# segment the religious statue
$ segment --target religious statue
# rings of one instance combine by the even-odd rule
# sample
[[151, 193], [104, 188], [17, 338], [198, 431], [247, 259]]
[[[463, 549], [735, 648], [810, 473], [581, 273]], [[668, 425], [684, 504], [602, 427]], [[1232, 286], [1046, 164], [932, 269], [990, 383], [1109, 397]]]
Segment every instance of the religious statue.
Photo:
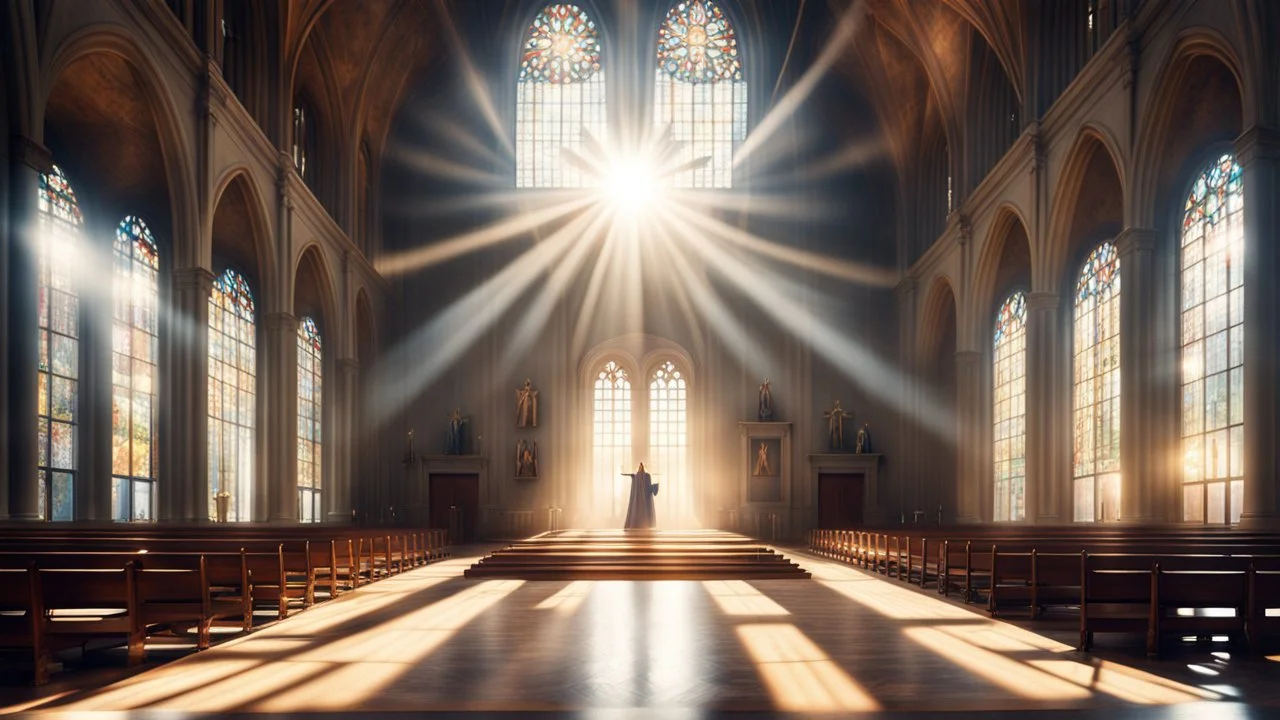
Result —
[[834, 406], [831, 410], [824, 413], [824, 418], [828, 419], [830, 446], [831, 449], [843, 449], [844, 445], [843, 428], [844, 419], [852, 417], [852, 415], [844, 411], [841, 407], [840, 401], [836, 400]]
[[467, 418], [461, 416], [460, 409], [456, 409], [448, 418], [449, 422], [445, 454], [448, 455], [459, 455], [463, 454], [463, 425], [467, 422]]
[[530, 443], [522, 439], [517, 442], [517, 467], [516, 476], [520, 478], [538, 478], [538, 461], [537, 457], [538, 451], [536, 440]]
[[646, 470], [642, 461], [635, 473], [624, 473], [632, 478], [630, 495], [624, 529], [650, 529], [656, 525], [656, 513], [654, 497], [657, 493], [658, 485], [651, 482], [651, 476]]
[[524, 428], [528, 427], [537, 428], [537, 401], [538, 391], [533, 389], [531, 380], [527, 378], [521, 388], [516, 390], [517, 402], [517, 427]]
[[759, 445], [754, 472], [754, 476], [773, 476], [768, 457], [767, 444], [763, 440]]
[[771, 392], [769, 379], [765, 378], [759, 389], [758, 406], [758, 422], [767, 422], [772, 421], [773, 413]]
[[862, 454], [872, 452], [870, 442], [869, 423], [865, 423], [863, 427], [857, 433], [855, 445], [855, 453]]

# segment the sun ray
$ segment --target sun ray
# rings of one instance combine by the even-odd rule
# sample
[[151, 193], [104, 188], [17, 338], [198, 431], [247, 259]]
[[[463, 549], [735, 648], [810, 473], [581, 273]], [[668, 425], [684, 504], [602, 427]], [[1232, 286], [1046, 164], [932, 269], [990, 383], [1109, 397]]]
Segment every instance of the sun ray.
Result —
[[514, 368], [532, 346], [545, 327], [556, 307], [579, 274], [579, 270], [584, 266], [591, 252], [597, 245], [591, 241], [609, 220], [608, 215], [596, 207], [587, 212], [591, 222], [576, 240], [563, 260], [556, 265], [549, 279], [538, 292], [533, 301], [529, 304], [509, 341], [499, 367], [498, 377], [502, 377]]
[[835, 32], [815, 61], [777, 104], [773, 106], [750, 134], [734, 157], [733, 164], [736, 169], [755, 153], [765, 147], [771, 138], [810, 96], [822, 78], [852, 41], [865, 16], [865, 9], [862, 2], [854, 2], [844, 12], [839, 19]]
[[551, 267], [581, 237], [581, 231], [593, 217], [592, 213], [583, 213], [523, 253], [505, 267], [438, 314], [424, 326], [414, 331], [387, 352], [385, 357], [375, 368], [371, 384], [375, 400], [373, 404], [386, 418], [399, 412], [405, 404], [432, 384], [487, 332], [547, 269]]
[[729, 225], [713, 217], [692, 211], [682, 205], [672, 205], [672, 212], [678, 214], [681, 221], [694, 225], [743, 249], [749, 250], [763, 257], [784, 262], [803, 270], [822, 273], [828, 276], [874, 287], [891, 288], [898, 282], [898, 275], [895, 270], [870, 266], [784, 246], [760, 238], [748, 232]]
[[457, 59], [461, 63], [463, 75], [472, 98], [476, 101], [493, 135], [502, 145], [510, 157], [515, 157], [515, 149], [490, 93], [485, 79], [476, 68], [452, 14], [449, 10], [445, 0], [437, 0], [436, 4], [439, 16], [441, 17]]
[[493, 245], [516, 239], [592, 205], [593, 199], [580, 197], [535, 211], [519, 214], [478, 230], [414, 250], [407, 251], [379, 258], [374, 265], [384, 276], [392, 276], [426, 268]]

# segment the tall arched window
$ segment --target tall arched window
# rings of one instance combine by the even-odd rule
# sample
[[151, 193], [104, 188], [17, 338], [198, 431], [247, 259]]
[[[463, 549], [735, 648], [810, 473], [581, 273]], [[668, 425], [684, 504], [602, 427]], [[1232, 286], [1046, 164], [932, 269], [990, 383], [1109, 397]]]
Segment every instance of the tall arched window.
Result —
[[73, 520], [78, 424], [79, 299], [73, 277], [79, 257], [84, 222], [74, 191], [60, 168], [55, 165], [50, 172], [42, 174], [38, 191], [39, 227], [38, 270], [39, 359], [38, 374], [38, 424], [39, 512], [41, 520], [68, 521]]
[[1222, 155], [1199, 174], [1186, 201], [1181, 237], [1182, 428], [1184, 464], [1183, 520], [1212, 523], [1239, 522], [1243, 491], [1243, 193], [1241, 169], [1232, 155]]
[[1074, 387], [1074, 448], [1073, 463], [1074, 521], [1118, 520], [1120, 512], [1120, 341], [1120, 281], [1118, 252], [1112, 243], [1104, 242], [1090, 253], [1084, 264], [1078, 279], [1074, 311], [1073, 369]]
[[516, 91], [517, 118], [516, 122], [517, 188], [578, 187], [594, 183], [578, 165], [564, 160], [564, 150], [580, 150], [588, 133], [598, 139], [604, 139], [606, 130], [606, 97], [599, 31], [593, 19], [576, 4], [556, 3], [546, 6], [536, 17], [525, 35]]
[[1026, 424], [1026, 300], [1024, 292], [1018, 291], [1010, 295], [1001, 306], [995, 324], [993, 356], [993, 393], [994, 521], [1017, 521], [1025, 518], [1025, 487], [1026, 465], [1025, 446]]
[[298, 435], [297, 483], [298, 487], [299, 518], [300, 522], [317, 522], [321, 520], [322, 442], [322, 365], [323, 359], [320, 332], [312, 317], [304, 317], [298, 325], [298, 386], [297, 409]]
[[665, 494], [660, 493], [657, 503], [660, 521], [666, 523], [679, 522], [692, 516], [692, 500], [688, 479], [688, 388], [685, 376], [673, 362], [665, 361], [654, 370], [649, 383], [649, 458], [652, 469], [659, 475], [656, 479], [665, 490]]
[[147, 225], [138, 217], [128, 216], [117, 227], [114, 249], [114, 303], [112, 337], [112, 518], [118, 521], [154, 521], [157, 444], [156, 439], [156, 393], [158, 354], [158, 323], [157, 319], [159, 258], [156, 243]]
[[670, 128], [671, 138], [679, 147], [677, 157], [680, 164], [690, 168], [675, 175], [674, 181], [677, 187], [732, 188], [734, 154], [747, 135], [747, 90], [735, 31], [715, 0], [678, 0], [670, 9], [658, 32], [655, 100], [655, 119], [660, 128]]
[[208, 415], [209, 481], [210, 485], [209, 514], [211, 519], [217, 519], [217, 499], [223, 496], [228, 504], [227, 519], [231, 521], [251, 521], [255, 471], [256, 372], [255, 303], [246, 278], [232, 269], [228, 269], [215, 279], [209, 303], [209, 382]]
[[621, 517], [626, 514], [629, 486], [620, 474], [632, 461], [632, 389], [626, 370], [613, 361], [608, 361], [597, 372], [593, 386], [593, 468], [595, 503], [597, 509], [609, 508], [610, 519]]

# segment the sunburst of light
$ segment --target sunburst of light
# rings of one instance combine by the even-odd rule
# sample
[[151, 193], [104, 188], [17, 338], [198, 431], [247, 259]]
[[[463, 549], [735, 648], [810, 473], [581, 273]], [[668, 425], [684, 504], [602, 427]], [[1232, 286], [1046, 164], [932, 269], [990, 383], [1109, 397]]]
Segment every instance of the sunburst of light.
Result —
[[[584, 172], [590, 187], [551, 191], [513, 191], [507, 186], [447, 202], [404, 208], [408, 217], [447, 212], [497, 211], [505, 214], [484, 227], [383, 258], [377, 268], [389, 277], [422, 271], [485, 249], [511, 243], [532, 243], [507, 264], [408, 334], [384, 358], [374, 374], [377, 423], [396, 414], [435, 383], [508, 315], [515, 330], [506, 339], [497, 368], [508, 371], [529, 352], [564, 302], [578, 306], [567, 315], [571, 356], [579, 356], [603, 325], [616, 337], [645, 330], [646, 294], [657, 288], [667, 311], [686, 322], [699, 343], [713, 336], [755, 371], [774, 367], [777, 360], [757, 326], [738, 315], [745, 307], [773, 321], [780, 336], [790, 335], [883, 406], [902, 409], [908, 377], [872, 343], [848, 333], [848, 298], [829, 297], [811, 281], [820, 276], [882, 294], [899, 280], [898, 271], [778, 242], [749, 230], [750, 219], [808, 220], [835, 215], [837, 209], [813, 199], [766, 192], [675, 190], [677, 174], [711, 161], [706, 157], [684, 162], [668, 128], [655, 128], [623, 111], [618, 135], [607, 139], [585, 136], [578, 150], [563, 150], [561, 161]], [[735, 168], [760, 151], [794, 115], [853, 39], [863, 16], [862, 3], [854, 2], [842, 13], [835, 31], [816, 61], [764, 117], [734, 156]], [[877, 161], [885, 150], [880, 137], [848, 144], [840, 153], [794, 169], [793, 177], [809, 183]], [[406, 165], [464, 182], [489, 185], [490, 172], [458, 170], [453, 162], [417, 153], [406, 157]], [[954, 436], [954, 416], [944, 403], [920, 397], [917, 420], [944, 438]], [[495, 123], [491, 95], [473, 86], [473, 98], [491, 126]], [[455, 125], [447, 129], [454, 149], [473, 145]], [[478, 163], [493, 166], [490, 154], [478, 153]]]

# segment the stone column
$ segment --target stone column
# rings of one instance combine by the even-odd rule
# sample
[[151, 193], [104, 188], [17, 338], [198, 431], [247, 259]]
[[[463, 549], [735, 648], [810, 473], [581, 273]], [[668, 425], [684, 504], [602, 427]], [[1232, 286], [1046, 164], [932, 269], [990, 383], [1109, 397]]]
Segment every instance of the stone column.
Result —
[[8, 325], [6, 329], [8, 398], [9, 518], [13, 520], [37, 520], [40, 511], [37, 479], [38, 457], [36, 432], [37, 400], [37, 376], [39, 360], [39, 333], [37, 309], [39, 265], [37, 247], [39, 229], [38, 191], [41, 174], [52, 169], [52, 158], [44, 147], [27, 138], [16, 137], [12, 140], [9, 170], [10, 236], [8, 246], [8, 277], [5, 289], [8, 293]]
[[168, 381], [164, 387], [168, 391], [162, 402], [168, 403], [170, 424], [160, 440], [168, 445], [170, 477], [161, 479], [158, 485], [160, 521], [209, 521], [211, 497], [208, 479], [208, 339], [209, 301], [214, 279], [210, 270], [200, 267], [175, 270], [173, 274], [173, 301], [171, 310], [163, 316], [169, 348], [170, 370]]
[[266, 476], [259, 481], [265, 483], [269, 521], [279, 523], [294, 523], [298, 522], [297, 493], [297, 345], [298, 320], [293, 314], [278, 312], [265, 315], [264, 347], [267, 379], [265, 386], [266, 402]]
[[1157, 505], [1156, 478], [1158, 442], [1156, 367], [1155, 304], [1153, 254], [1155, 231], [1148, 229], [1126, 228], [1116, 239], [1120, 265], [1121, 293], [1121, 521], [1136, 524], [1152, 523], [1161, 520], [1163, 513]]
[[341, 359], [336, 362], [337, 372], [334, 400], [331, 404], [333, 419], [333, 434], [336, 444], [332, 470], [327, 481], [330, 486], [324, 491], [328, 498], [328, 522], [349, 523], [352, 504], [352, 491], [357, 473], [358, 444], [357, 439], [358, 388], [360, 364], [356, 359]]
[[916, 356], [917, 282], [913, 277], [907, 277], [897, 285], [894, 292], [896, 303], [899, 328], [899, 371], [902, 377], [903, 405], [898, 417], [898, 427], [901, 440], [899, 447], [904, 450], [896, 474], [898, 489], [898, 510], [911, 522], [913, 510], [923, 509], [921, 499], [923, 463], [916, 450], [920, 445], [920, 423], [917, 418], [921, 378], [918, 373], [919, 363]]
[[981, 430], [981, 404], [984, 394], [982, 384], [983, 375], [981, 371], [982, 353], [975, 351], [959, 351], [955, 357], [957, 380], [957, 413], [959, 424], [957, 431], [957, 497], [956, 520], [960, 523], [983, 523], [981, 483], [989, 479], [990, 473], [984, 470], [984, 434]]
[[1280, 381], [1277, 375], [1280, 358], [1280, 335], [1275, 331], [1280, 322], [1280, 238], [1280, 130], [1255, 126], [1244, 133], [1236, 142], [1237, 158], [1243, 169], [1244, 218], [1244, 493], [1241, 523], [1248, 528], [1271, 529], [1280, 527], [1280, 495], [1277, 491], [1277, 475], [1280, 464], [1276, 441], [1280, 428]]
[[1058, 380], [1063, 369], [1060, 354], [1061, 322], [1061, 298], [1057, 293], [1033, 292], [1027, 295], [1027, 332], [1025, 389], [1026, 427], [1026, 522], [1053, 524], [1063, 522], [1061, 503], [1063, 474], [1059, 461], [1058, 432], [1062, 409], [1059, 402]]

